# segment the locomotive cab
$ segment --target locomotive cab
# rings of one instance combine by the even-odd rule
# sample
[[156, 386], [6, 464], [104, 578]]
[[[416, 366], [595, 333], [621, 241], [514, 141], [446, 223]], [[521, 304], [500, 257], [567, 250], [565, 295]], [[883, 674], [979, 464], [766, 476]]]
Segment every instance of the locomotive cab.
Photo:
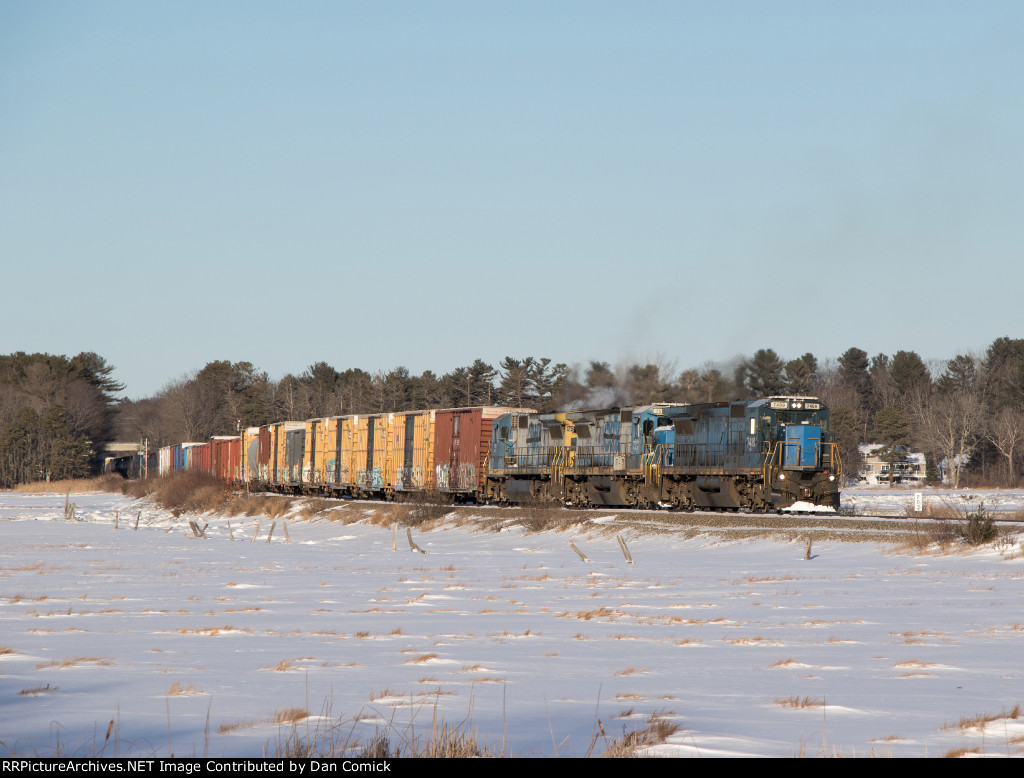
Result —
[[765, 487], [770, 490], [773, 504], [786, 507], [796, 502], [804, 502], [836, 508], [839, 503], [839, 485], [841, 478], [841, 464], [830, 437], [828, 410], [818, 398], [798, 396], [777, 396], [758, 401], [750, 406], [750, 431], [755, 433], [764, 453]]

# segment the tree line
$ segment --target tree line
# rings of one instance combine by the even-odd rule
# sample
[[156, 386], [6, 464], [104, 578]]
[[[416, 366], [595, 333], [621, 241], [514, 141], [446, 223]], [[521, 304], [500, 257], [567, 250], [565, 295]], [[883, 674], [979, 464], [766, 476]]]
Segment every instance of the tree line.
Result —
[[102, 447], [114, 439], [118, 407], [116, 395], [126, 388], [111, 377], [114, 368], [96, 353], [84, 352], [72, 357], [17, 352], [9, 355], [0, 355], [0, 487], [7, 488], [26, 481], [73, 478], [88, 475], [96, 470]]
[[506, 356], [496, 367], [480, 359], [439, 376], [430, 370], [414, 376], [404, 366], [371, 374], [359, 368], [338, 369], [323, 361], [274, 381], [250, 362], [213, 361], [195, 372], [172, 381], [151, 398], [115, 401], [124, 388], [110, 377], [113, 368], [95, 353], [70, 358], [20, 353], [0, 358], [0, 486], [51, 476], [70, 477], [87, 473], [97, 464], [96, 453], [107, 440], [149, 440], [151, 448], [183, 441], [197, 441], [278, 420], [480, 405], [534, 408], [543, 411], [584, 409], [664, 402], [709, 402], [783, 394], [819, 396], [831, 409], [832, 430], [849, 474], [860, 466], [860, 444], [883, 443], [885, 456], [895, 458], [904, 446], [924, 452], [932, 477], [939, 462], [947, 462], [953, 484], [959, 487], [965, 473], [989, 483], [1014, 484], [1022, 474], [1019, 450], [1024, 437], [1024, 341], [1000, 337], [980, 357], [966, 354], [929, 366], [913, 350], [872, 356], [851, 346], [837, 359], [820, 362], [811, 352], [787, 360], [768, 347], [751, 356], [682, 370], [667, 360], [613, 365], [600, 361], [569, 365], [546, 358]]

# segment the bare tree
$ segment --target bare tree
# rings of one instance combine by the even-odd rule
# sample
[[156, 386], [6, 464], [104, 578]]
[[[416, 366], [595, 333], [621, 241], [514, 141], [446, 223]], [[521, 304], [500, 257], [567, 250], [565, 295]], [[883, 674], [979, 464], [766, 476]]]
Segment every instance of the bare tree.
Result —
[[999, 411], [989, 422], [988, 438], [996, 448], [1007, 460], [1007, 473], [1006, 486], [1012, 486], [1016, 481], [1016, 474], [1014, 458], [1015, 449], [1024, 441], [1024, 413], [1007, 405]]
[[916, 409], [915, 418], [919, 438], [927, 450], [939, 452], [945, 459], [953, 488], [958, 488], [962, 470], [975, 445], [984, 433], [985, 421], [984, 406], [976, 392], [960, 390], [954, 390], [945, 394], [935, 393]]

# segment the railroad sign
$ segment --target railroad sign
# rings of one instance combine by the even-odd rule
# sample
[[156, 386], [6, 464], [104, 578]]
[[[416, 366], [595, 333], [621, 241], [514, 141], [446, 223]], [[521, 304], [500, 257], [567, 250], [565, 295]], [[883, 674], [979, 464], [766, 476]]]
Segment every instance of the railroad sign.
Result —
[[914, 512], [923, 512], [923, 493], [919, 492], [914, 492]]

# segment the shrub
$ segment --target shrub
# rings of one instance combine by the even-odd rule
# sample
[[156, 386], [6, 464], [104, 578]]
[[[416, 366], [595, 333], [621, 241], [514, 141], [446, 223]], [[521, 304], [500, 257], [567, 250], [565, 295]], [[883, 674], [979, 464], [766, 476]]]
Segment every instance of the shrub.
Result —
[[568, 511], [558, 503], [542, 500], [531, 496], [523, 499], [515, 508], [521, 515], [519, 522], [529, 531], [538, 532], [550, 529], [563, 528], [572, 523], [582, 521], [574, 512]]
[[980, 545], [995, 540], [998, 536], [998, 530], [994, 523], [992, 512], [984, 510], [984, 502], [980, 502], [976, 512], [967, 513], [966, 520], [957, 527], [957, 535], [970, 545]]
[[408, 502], [409, 510], [402, 522], [407, 526], [417, 526], [421, 524], [440, 520], [445, 518], [452, 509], [451, 501], [446, 497], [435, 491], [414, 492]]

